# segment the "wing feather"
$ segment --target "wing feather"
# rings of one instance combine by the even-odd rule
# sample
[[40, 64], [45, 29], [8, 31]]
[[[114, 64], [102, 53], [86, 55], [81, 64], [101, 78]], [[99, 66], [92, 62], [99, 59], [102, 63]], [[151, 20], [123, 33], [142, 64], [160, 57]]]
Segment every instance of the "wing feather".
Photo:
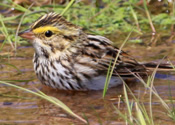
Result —
[[[110, 62], [112, 61], [112, 66], [113, 64], [118, 52], [120, 52], [119, 56], [114, 69], [113, 75], [118, 75], [125, 76], [132, 75], [132, 73], [137, 73], [141, 74], [146, 73], [146, 67], [145, 69], [144, 65], [140, 64], [132, 57], [125, 52], [123, 51], [119, 51], [119, 48], [115, 47], [112, 46], [113, 42], [106, 38], [101, 36], [88, 35], [88, 45], [86, 42], [85, 47], [87, 49], [83, 49], [83, 54], [84, 54], [89, 57], [89, 61], [87, 62], [89, 66], [93, 67], [97, 72], [101, 73], [106, 74], [109, 67]], [[91, 58], [90, 58], [92, 55], [93, 59]]]

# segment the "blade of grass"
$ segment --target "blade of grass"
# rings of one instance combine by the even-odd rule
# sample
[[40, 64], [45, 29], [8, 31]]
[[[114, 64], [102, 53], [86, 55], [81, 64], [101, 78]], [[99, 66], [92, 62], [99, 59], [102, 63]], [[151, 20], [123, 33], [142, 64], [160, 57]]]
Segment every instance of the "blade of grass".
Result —
[[64, 10], [62, 11], [61, 15], [64, 15], [68, 9], [72, 6], [75, 1], [76, 0], [71, 0]]
[[[129, 38], [132, 32], [133, 31], [131, 31], [126, 38], [125, 41], [124, 41], [119, 49], [113, 64], [111, 70], [109, 74], [108, 73], [106, 79], [107, 79], [104, 86], [105, 86], [104, 88], [106, 90], [103, 90], [103, 99], [105, 97], [107, 90], [107, 88], [105, 88], [107, 86], [109, 85], [113, 72], [117, 61], [119, 57], [121, 51], [126, 42]], [[108, 68], [108, 70], [109, 70], [109, 69]], [[106, 85], [106, 84], [107, 84], [108, 85]]]
[[131, 122], [133, 122], [132, 113], [132, 106], [130, 104], [128, 97], [127, 91], [125, 85], [123, 85], [124, 93], [124, 95], [126, 102], [129, 115], [129, 118]]
[[13, 95], [3, 94], [0, 94], [1, 97], [10, 98], [25, 99], [36, 100], [33, 98], [31, 98], [19, 96], [15, 95], [17, 96]]
[[[166, 102], [160, 97], [155, 88], [153, 87], [152, 88], [148, 86], [148, 83], [145, 83], [143, 79], [140, 78], [141, 78], [135, 75], [135, 74], [133, 74], [138, 80], [140, 80], [140, 81], [145, 87], [152, 91], [152, 93], [158, 98], [166, 110], [169, 112], [170, 111], [170, 107], [166, 104]], [[153, 71], [152, 76], [150, 77], [152, 79], [150, 81], [153, 82], [153, 80], [155, 76], [155, 74], [157, 70], [159, 65], [161, 64], [159, 63], [158, 66], [155, 68], [155, 70]], [[150, 86], [152, 83], [149, 83]], [[161, 62], [161, 61], [160, 61]], [[153, 76], [154, 76], [154, 77]]]
[[136, 101], [135, 105], [137, 113], [137, 116], [140, 122], [140, 125], [147, 125], [141, 110], [140, 109], [137, 104], [137, 103]]
[[74, 113], [74, 112], [71, 111], [70, 108], [67, 107], [64, 103], [57, 99], [53, 97], [45, 95], [45, 94], [40, 91], [39, 93], [33, 91], [19, 86], [9, 83], [2, 81], [0, 81], [1, 84], [3, 84], [16, 88], [21, 90], [26, 91], [37, 96], [41, 97], [41, 98], [46, 100], [56, 105], [57, 106], [58, 106], [74, 117], [75, 117], [85, 123], [87, 123], [87, 121], [82, 118]]
[[[152, 117], [150, 117], [149, 117], [147, 112], [143, 104], [142, 106], [139, 102], [139, 101], [135, 96], [129, 87], [128, 85], [127, 87], [127, 85], [123, 79], [119, 76], [119, 78], [123, 81], [123, 85], [128, 88], [126, 89], [129, 90], [130, 93], [134, 99], [134, 102], [135, 100], [137, 104], [141, 110], [144, 115], [144, 117], [148, 123], [149, 124], [151, 124], [150, 118], [151, 118], [152, 121]], [[136, 121], [138, 125], [140, 125], [139, 122], [138, 120], [137, 122], [137, 120], [133, 118], [135, 121], [135, 123]], [[135, 76], [136, 76], [134, 73], [132, 74]], [[139, 80], [142, 80], [144, 82], [142, 78]], [[132, 72], [131, 71], [131, 73], [132, 73]], [[127, 102], [126, 101], [126, 103], [127, 103]]]
[[[8, 32], [6, 27], [3, 21], [3, 18], [1, 14], [0, 16], [0, 20], [2, 27], [1, 31], [2, 31], [3, 34], [12, 47], [14, 50], [14, 47], [11, 40], [10, 40]], [[1, 51], [5, 43], [4, 41], [0, 48], [0, 52]]]
[[103, 96], [102, 97], [104, 98], [106, 94], [108, 87], [110, 79], [109, 78], [110, 73], [111, 69], [111, 65], [112, 61], [111, 60], [108, 68], [108, 69], [105, 83], [103, 91]]
[[147, 112], [144, 106], [145, 105], [140, 104], [139, 101], [135, 96], [129, 87], [130, 86], [127, 86], [126, 82], [125, 85], [127, 88], [127, 89], [130, 93], [134, 99], [134, 101], [135, 101], [142, 112], [144, 116], [144, 117], [148, 123], [149, 124], [151, 124], [150, 118], [153, 119], [151, 118], [153, 117], [149, 117]]
[[[26, 11], [25, 12], [22, 16], [18, 25], [15, 36], [15, 51], [17, 47], [17, 41], [19, 30], [21, 26], [23, 20], [28, 11]], [[28, 10], [35, 4], [33, 2], [28, 8]]]
[[151, 28], [154, 34], [155, 32], [156, 34], [156, 31], [152, 21], [151, 17], [149, 13], [149, 11], [147, 7], [147, 1], [145, 0], [143, 0], [144, 4], [145, 11], [149, 21]]
[[175, 119], [175, 108], [173, 100], [173, 97], [170, 85], [169, 83], [169, 99], [172, 106], [172, 110], [170, 115], [169, 115], [174, 121]]
[[15, 66], [15, 65], [7, 63], [0, 62], [0, 64], [7, 65], [14, 68], [20, 73], [22, 73], [22, 71]]
[[3, 21], [9, 21], [14, 20], [21, 17], [21, 15], [17, 15], [17, 16], [6, 17], [1, 19]]
[[28, 82], [33, 80], [35, 79], [30, 79], [28, 80], [2, 80], [0, 81], [9, 82]]
[[13, 8], [19, 11], [26, 12], [27, 11], [31, 11], [27, 9], [20, 5], [16, 3], [11, 0], [8, 0], [8, 2], [13, 4], [13, 6], [9, 6], [10, 8], [14, 7]]
[[141, 34], [142, 34], [141, 31], [138, 20], [137, 15], [134, 10], [131, 4], [130, 5], [131, 12], [135, 21], [137, 27]]

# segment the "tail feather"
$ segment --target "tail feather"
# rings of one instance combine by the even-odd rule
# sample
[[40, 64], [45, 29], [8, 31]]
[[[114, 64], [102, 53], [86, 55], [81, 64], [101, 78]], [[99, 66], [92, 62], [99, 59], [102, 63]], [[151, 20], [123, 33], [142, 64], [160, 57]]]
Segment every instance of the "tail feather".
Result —
[[147, 70], [152, 71], [153, 71], [157, 68], [155, 67], [159, 67], [157, 69], [157, 71], [175, 71], [174, 67], [169, 63], [159, 63], [161, 64], [153, 62], [149, 62], [147, 63], [143, 63], [141, 64], [145, 66]]

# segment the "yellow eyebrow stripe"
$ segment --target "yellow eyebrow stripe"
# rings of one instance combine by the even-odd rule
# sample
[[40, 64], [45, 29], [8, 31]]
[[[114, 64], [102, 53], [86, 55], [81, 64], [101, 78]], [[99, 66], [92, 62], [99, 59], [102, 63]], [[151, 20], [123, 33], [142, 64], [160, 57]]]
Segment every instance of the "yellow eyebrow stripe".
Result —
[[43, 26], [45, 27], [40, 27], [33, 30], [32, 30], [34, 34], [38, 34], [43, 33], [49, 30], [53, 32], [59, 32], [58, 28], [51, 26]]

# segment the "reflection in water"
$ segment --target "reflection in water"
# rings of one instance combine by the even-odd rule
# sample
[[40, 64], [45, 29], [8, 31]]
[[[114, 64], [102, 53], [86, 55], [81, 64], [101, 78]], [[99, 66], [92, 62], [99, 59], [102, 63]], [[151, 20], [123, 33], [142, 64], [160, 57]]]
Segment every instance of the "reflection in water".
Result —
[[[21, 72], [14, 68], [8, 65], [2, 64], [0, 72], [0, 80], [27, 80], [32, 79], [32, 81], [26, 82], [16, 82], [15, 84], [35, 91], [35, 87], [41, 90], [48, 95], [53, 96], [57, 98], [66, 104], [71, 109], [77, 114], [89, 120], [90, 124], [97, 124], [101, 123], [106, 125], [125, 124], [114, 109], [113, 106], [115, 106], [119, 108], [121, 112], [127, 111], [126, 107], [127, 107], [123, 101], [123, 89], [121, 85], [116, 88], [109, 89], [105, 99], [102, 99], [102, 91], [75, 92], [60, 91], [49, 88], [41, 85], [34, 74], [32, 60], [33, 53], [33, 49], [31, 48], [20, 47], [18, 51], [17, 56], [9, 59], [5, 58], [4, 57], [3, 61], [16, 66]], [[76, 124], [84, 124], [72, 117], [59, 108], [52, 104], [46, 101], [32, 95], [26, 92], [4, 85], [0, 84], [0, 110], [1, 108], [0, 117], [0, 124], [37, 124], [56, 124], [58, 123], [64, 125], [75, 123]], [[171, 90], [172, 99], [175, 96], [175, 83], [174, 85], [175, 75], [172, 73], [165, 74], [161, 73], [157, 73], [154, 85], [156, 89], [160, 95], [164, 100], [169, 99], [170, 91]], [[149, 108], [149, 91], [146, 91], [144, 86], [139, 82], [135, 82], [129, 84], [130, 89], [139, 100], [144, 104], [146, 108]], [[162, 122], [166, 124], [173, 122], [165, 114], [166, 110], [163, 109], [159, 100], [153, 95], [152, 103], [153, 113], [155, 117], [155, 121]], [[132, 99], [131, 93], [127, 92], [129, 93], [129, 98]], [[144, 57], [143, 55], [139, 57]], [[135, 109], [132, 110], [135, 112]]]
[[171, 80], [175, 81], [175, 76], [173, 75], [168, 74], [167, 76], [167, 74], [163, 74], [157, 73], [155, 77], [158, 79]]

